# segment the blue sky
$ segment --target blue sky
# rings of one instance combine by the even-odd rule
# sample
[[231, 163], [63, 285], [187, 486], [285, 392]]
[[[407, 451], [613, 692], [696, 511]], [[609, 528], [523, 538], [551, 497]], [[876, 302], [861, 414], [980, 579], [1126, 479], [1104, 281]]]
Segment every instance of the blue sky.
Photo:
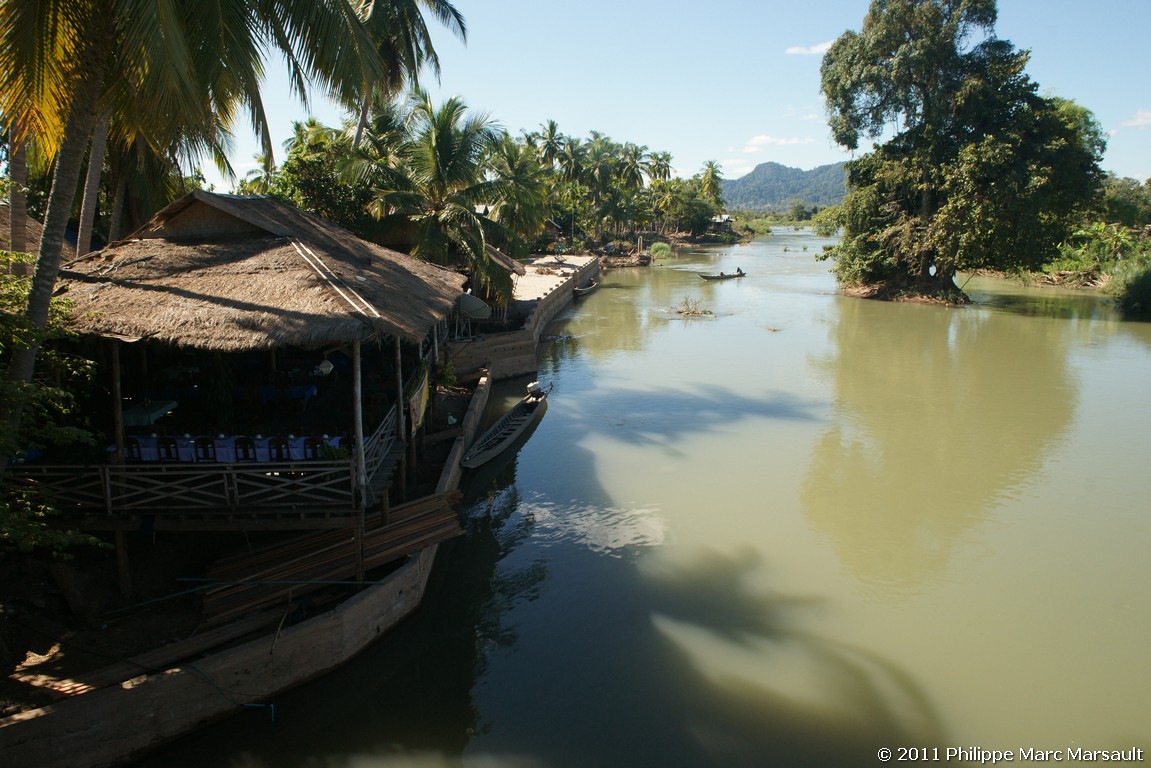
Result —
[[[423, 82], [437, 100], [457, 94], [475, 111], [486, 112], [511, 133], [536, 129], [550, 118], [568, 135], [586, 137], [591, 130], [672, 154], [676, 175], [691, 176], [709, 159], [721, 163], [726, 178], [739, 178], [759, 163], [771, 161], [805, 169], [850, 158], [830, 141], [819, 89], [819, 67], [826, 45], [848, 29], [858, 30], [871, 0], [715, 0], [697, 7], [650, 0], [454, 0], [469, 26], [466, 46], [431, 21], [443, 70], [439, 83], [429, 74]], [[996, 34], [1033, 54], [1027, 71], [1043, 93], [1069, 98], [1092, 110], [1109, 136], [1104, 169], [1141, 180], [1151, 178], [1151, 43], [1151, 0], [1000, 0]], [[330, 125], [340, 124], [341, 110], [314, 98], [311, 113], [289, 94], [276, 60], [269, 63], [264, 99], [278, 149], [291, 131], [291, 122], [313, 116]], [[252, 167], [257, 146], [246, 125], [238, 134], [232, 162], [240, 175]], [[208, 178], [220, 191], [231, 188], [212, 171]]]

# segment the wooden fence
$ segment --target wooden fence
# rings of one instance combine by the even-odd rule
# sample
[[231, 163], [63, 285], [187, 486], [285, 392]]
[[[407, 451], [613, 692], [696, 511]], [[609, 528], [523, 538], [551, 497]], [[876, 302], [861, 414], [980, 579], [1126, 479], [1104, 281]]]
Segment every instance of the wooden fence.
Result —
[[367, 499], [359, 498], [358, 487], [368, 487], [375, 472], [388, 470], [386, 462], [396, 443], [396, 412], [394, 406], [365, 441], [365, 461], [369, 483], [356, 484], [354, 457], [287, 462], [199, 463], [138, 463], [98, 466], [56, 465], [26, 465], [8, 470], [6, 481], [43, 497], [57, 512], [59, 519], [87, 530], [107, 530], [140, 528], [209, 530], [242, 527], [265, 528], [333, 528], [353, 526]]

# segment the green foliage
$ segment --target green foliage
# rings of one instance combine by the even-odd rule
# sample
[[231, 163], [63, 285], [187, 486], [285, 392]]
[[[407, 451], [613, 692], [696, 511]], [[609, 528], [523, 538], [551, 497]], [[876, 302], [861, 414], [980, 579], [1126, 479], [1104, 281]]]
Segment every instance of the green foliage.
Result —
[[1141, 227], [1151, 224], [1151, 178], [1142, 183], [1134, 179], [1116, 177], [1110, 174], [1104, 183], [1101, 204], [1104, 221], [1128, 227]]
[[[92, 363], [63, 352], [49, 343], [41, 350], [38, 376], [29, 382], [12, 382], [7, 375], [0, 375], [0, 401], [6, 409], [19, 411], [21, 419], [0, 419], [0, 455], [18, 457], [25, 452], [69, 445], [92, 445], [95, 441], [86, 430], [73, 392], [89, 383]], [[28, 254], [17, 254], [0, 251], [0, 374], [6, 374], [10, 351], [15, 344], [43, 343], [66, 338], [65, 323], [69, 306], [65, 300], [53, 298], [48, 328], [39, 331], [24, 315], [31, 278], [13, 273], [23, 271], [17, 265], [32, 265], [35, 259]], [[96, 541], [83, 535], [55, 529], [50, 525], [51, 509], [47, 501], [6, 486], [0, 492], [0, 543], [26, 551], [43, 546], [58, 551], [77, 543]]]
[[1046, 281], [1062, 284], [1095, 286], [1103, 285], [1108, 293], [1116, 297], [1124, 310], [1135, 315], [1151, 315], [1151, 238], [1137, 229], [1096, 222], [1077, 231], [1060, 249], [1059, 256], [1043, 267]]
[[27, 554], [37, 550], [47, 550], [59, 559], [66, 560], [72, 557], [68, 550], [83, 545], [109, 547], [107, 543], [97, 537], [80, 532], [56, 527], [51, 522], [56, 511], [48, 504], [29, 493], [18, 491], [6, 491], [0, 501], [0, 547], [11, 548]]
[[671, 255], [672, 249], [668, 243], [662, 242], [656, 242], [651, 245], [650, 252], [653, 257], [660, 258], [665, 258]]
[[777, 219], [772, 217], [752, 214], [747, 212], [737, 212], [734, 217], [735, 221], [732, 227], [738, 231], [747, 233], [753, 236], [761, 236], [770, 234], [772, 231], [772, 226], [778, 223]]
[[458, 384], [458, 377], [454, 367], [454, 362], [448, 359], [439, 369], [439, 380], [444, 386], [453, 387]]
[[829, 237], [836, 235], [842, 226], [842, 221], [843, 209], [841, 205], [827, 207], [821, 210], [812, 218], [812, 226], [815, 233], [820, 236]]
[[267, 184], [270, 193], [285, 199], [301, 209], [315, 214], [362, 237], [370, 236], [376, 226], [366, 210], [371, 198], [371, 188], [365, 184], [349, 184], [342, 178], [340, 168], [350, 160], [351, 146], [336, 132], [312, 121], [295, 124], [295, 131], [287, 157], [282, 165], [272, 178], [257, 177], [243, 191], [254, 192], [256, 186]]
[[1147, 248], [1137, 257], [1121, 262], [1111, 274], [1111, 279], [1106, 290], [1118, 299], [1120, 307], [1131, 314], [1144, 317], [1151, 317], [1151, 248]]

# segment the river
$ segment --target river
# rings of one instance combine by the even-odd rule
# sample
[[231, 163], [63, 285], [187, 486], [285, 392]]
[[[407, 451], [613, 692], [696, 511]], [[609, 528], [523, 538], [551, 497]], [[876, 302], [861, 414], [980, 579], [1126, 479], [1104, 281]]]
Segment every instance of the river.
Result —
[[[879, 748], [937, 749], [940, 762], [975, 756], [945, 750], [1098, 749], [1151, 749], [1151, 612], [1147, 591], [1151, 583], [1151, 407], [1151, 324], [1123, 321], [1102, 296], [974, 278], [964, 286], [976, 304], [965, 308], [872, 302], [839, 296], [826, 265], [811, 258], [827, 241], [805, 231], [786, 231], [745, 245], [680, 251], [649, 269], [613, 271], [549, 328], [538, 377], [555, 385], [545, 417], [518, 453], [467, 478], [467, 536], [443, 548], [426, 605], [392, 635], [338, 672], [277, 698], [275, 709], [255, 708], [175, 744], [139, 765], [243, 768], [433, 766], [521, 768], [876, 765]], [[706, 283], [697, 274], [740, 268], [748, 277]], [[712, 311], [712, 316], [684, 317], [670, 310], [687, 302]], [[524, 381], [502, 387], [497, 403], [513, 403]]]

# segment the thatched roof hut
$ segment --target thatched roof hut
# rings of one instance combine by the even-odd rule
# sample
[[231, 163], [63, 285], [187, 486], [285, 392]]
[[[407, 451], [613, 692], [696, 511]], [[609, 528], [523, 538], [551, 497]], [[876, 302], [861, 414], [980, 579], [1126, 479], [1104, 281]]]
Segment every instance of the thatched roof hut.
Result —
[[448, 314], [462, 287], [465, 276], [359, 239], [339, 227], [271, 198], [224, 195], [195, 191], [163, 209], [128, 238], [66, 265], [60, 276], [68, 297], [75, 303], [75, 328], [81, 333], [123, 338], [146, 338], [179, 346], [233, 352], [290, 346], [313, 348], [385, 335], [414, 342], [422, 340], [437, 322]]

